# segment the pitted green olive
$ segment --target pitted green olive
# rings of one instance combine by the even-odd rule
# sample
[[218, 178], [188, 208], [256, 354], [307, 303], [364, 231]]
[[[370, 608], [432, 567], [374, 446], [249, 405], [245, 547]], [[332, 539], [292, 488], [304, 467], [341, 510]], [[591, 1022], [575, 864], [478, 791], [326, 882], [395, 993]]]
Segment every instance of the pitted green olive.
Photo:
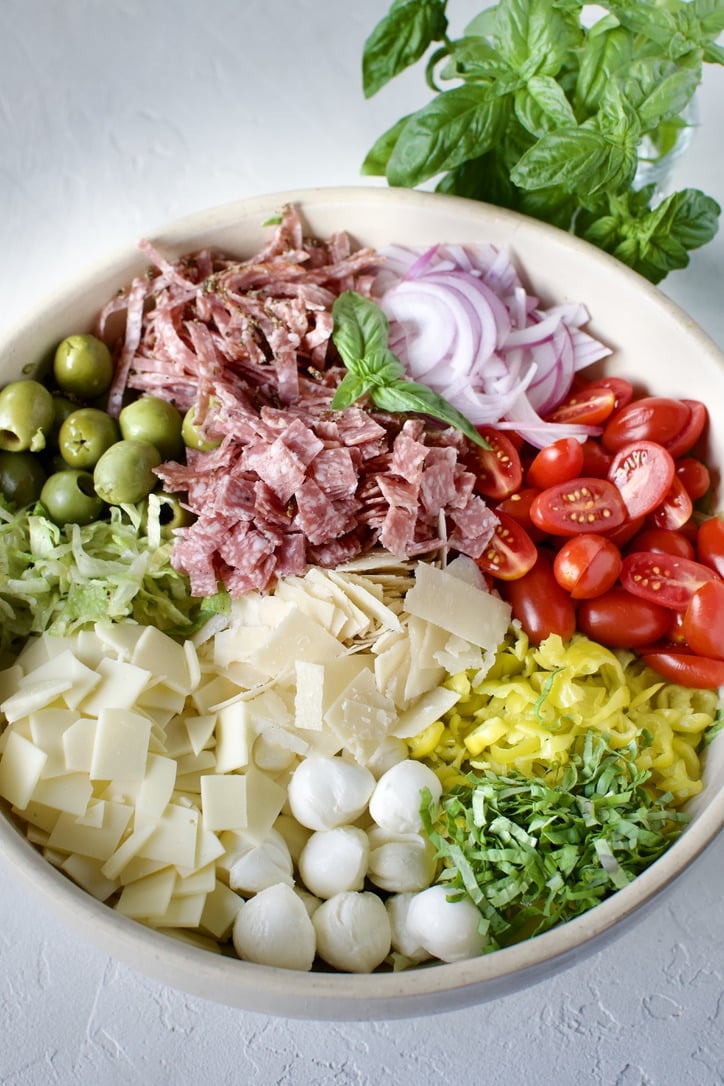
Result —
[[5, 386], [0, 393], [0, 449], [15, 452], [27, 451], [38, 452], [45, 448], [47, 434], [51, 432], [54, 422], [53, 398], [47, 388], [39, 382], [32, 379], [14, 381]]
[[[190, 525], [194, 519], [193, 514], [183, 506], [178, 496], [164, 492], [159, 492], [153, 496], [158, 502], [158, 517], [160, 525], [161, 536], [169, 539], [175, 529]], [[147, 525], [147, 513], [143, 523]]]
[[107, 345], [92, 334], [74, 334], [63, 340], [58, 346], [55, 353], [53, 370], [56, 381], [61, 391], [87, 399], [92, 399], [106, 392], [111, 385], [114, 369], [112, 358]]
[[58, 434], [58, 448], [65, 463], [72, 467], [82, 469], [90, 469], [94, 467], [104, 452], [121, 438], [118, 423], [102, 410], [90, 406], [74, 410], [63, 423]]
[[119, 417], [120, 430], [123, 438], [149, 441], [157, 448], [163, 460], [176, 460], [183, 454], [184, 444], [182, 437], [182, 415], [172, 403], [155, 396], [144, 396], [130, 403], [121, 410]]
[[7, 501], [20, 508], [33, 504], [39, 497], [46, 478], [46, 474], [38, 457], [30, 452], [14, 452], [2, 451], [0, 455], [0, 490]]
[[79, 470], [70, 469], [49, 475], [41, 491], [40, 500], [50, 519], [60, 526], [70, 523], [85, 525], [100, 518], [103, 510], [103, 502], [94, 490], [92, 474]]
[[94, 469], [93, 478], [96, 493], [108, 504], [134, 504], [144, 499], [156, 487], [158, 480], [152, 469], [161, 463], [161, 457], [157, 449], [149, 442], [132, 439], [122, 439], [110, 447], [100, 458]]
[[221, 439], [210, 437], [198, 425], [196, 421], [196, 406], [192, 405], [185, 414], [182, 427], [182, 435], [184, 444], [188, 447], [198, 451], [210, 451], [218, 447], [221, 443]]

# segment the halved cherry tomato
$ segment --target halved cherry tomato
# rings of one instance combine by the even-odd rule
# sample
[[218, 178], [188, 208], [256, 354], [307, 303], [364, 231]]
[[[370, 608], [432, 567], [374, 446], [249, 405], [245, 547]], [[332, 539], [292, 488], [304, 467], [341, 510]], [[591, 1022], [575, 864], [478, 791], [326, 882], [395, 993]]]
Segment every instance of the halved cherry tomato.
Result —
[[613, 413], [615, 406], [616, 398], [615, 394], [611, 389], [601, 386], [588, 385], [574, 391], [570, 394], [551, 412], [546, 417], [548, 421], [558, 423], [573, 423], [585, 425], [599, 425], [605, 422]]
[[476, 445], [472, 451], [471, 469], [476, 475], [475, 490], [490, 500], [500, 500], [514, 493], [521, 486], [523, 471], [519, 453], [510, 439], [500, 431], [491, 426], [481, 426], [476, 429], [491, 447], [488, 451]]
[[540, 450], [535, 456], [527, 470], [526, 481], [530, 486], [542, 489], [580, 476], [583, 462], [583, 452], [581, 443], [574, 438], [569, 437], [557, 440]]
[[680, 402], [688, 407], [690, 413], [687, 421], [680, 431], [665, 443], [667, 449], [676, 460], [692, 449], [704, 432], [708, 419], [708, 410], [702, 401], [685, 399]]
[[606, 478], [613, 456], [604, 450], [599, 440], [589, 437], [582, 443], [583, 460], [580, 475]]
[[706, 566], [716, 571], [724, 579], [724, 521], [718, 516], [713, 516], [702, 522], [697, 533], [695, 544], [697, 559]]
[[571, 638], [576, 628], [575, 608], [569, 595], [557, 582], [554, 575], [552, 555], [541, 549], [534, 565], [522, 578], [500, 584], [500, 591], [511, 605], [513, 617], [518, 620], [532, 642], [538, 644], [552, 633], [558, 634], [565, 642]]
[[710, 568], [698, 562], [682, 557], [650, 551], [635, 551], [624, 558], [620, 575], [621, 584], [632, 594], [674, 610], [685, 610], [695, 591], [707, 581], [718, 580], [717, 574]]
[[686, 402], [667, 397], [648, 396], [634, 400], [618, 411], [610, 418], [604, 429], [601, 440], [605, 448], [612, 453], [634, 441], [652, 441], [664, 445], [681, 434], [689, 423], [691, 418], [691, 409]]
[[618, 578], [622, 563], [622, 558], [619, 549], [605, 537], [597, 534], [583, 534], [566, 540], [554, 559], [554, 574], [559, 584], [575, 599], [587, 599], [601, 595], [613, 586]]
[[689, 520], [693, 512], [693, 503], [682, 481], [675, 474], [670, 488], [661, 502], [651, 515], [651, 520], [655, 526], [671, 530], [681, 529]]
[[581, 603], [577, 612], [578, 627], [589, 638], [612, 648], [638, 648], [648, 646], [666, 636], [671, 622], [671, 612], [655, 603], [632, 594], [620, 586], [615, 586], [607, 592]]
[[634, 391], [633, 385], [628, 381], [619, 377], [610, 376], [601, 378], [589, 383], [589, 388], [603, 387], [612, 391], [615, 397], [614, 406], [614, 410], [617, 411], [624, 407], [633, 399]]
[[688, 650], [688, 648], [683, 630], [683, 621], [685, 612], [678, 611], [669, 612], [672, 616], [671, 624], [663, 640]]
[[624, 445], [615, 453], [607, 477], [620, 491], [630, 516], [644, 516], [659, 506], [670, 490], [675, 475], [675, 463], [669, 453], [659, 444], [643, 440]]
[[691, 688], [702, 689], [716, 689], [724, 686], [724, 660], [710, 658], [691, 653], [657, 650], [643, 653], [645, 663], [654, 669], [667, 681]]
[[627, 517], [627, 511], [619, 490], [609, 481], [592, 477], [581, 477], [544, 489], [532, 502], [530, 512], [532, 522], [538, 527], [555, 535], [569, 536], [585, 532], [604, 533], [623, 524]]
[[703, 584], [693, 595], [684, 613], [682, 629], [685, 640], [691, 650], [699, 655], [724, 660], [724, 581], [716, 580]]
[[486, 545], [482, 554], [476, 561], [482, 571], [502, 580], [514, 580], [521, 577], [531, 569], [537, 558], [537, 547], [523, 527], [511, 517], [498, 509], [496, 513], [498, 523], [490, 540]]
[[643, 530], [634, 537], [630, 547], [630, 551], [651, 551], [662, 554], [675, 555], [689, 559], [695, 559], [694, 546], [686, 536], [678, 531], [650, 527]]
[[707, 493], [711, 485], [711, 478], [709, 470], [703, 462], [693, 457], [686, 457], [677, 461], [676, 466], [676, 474], [683, 484], [693, 502], [697, 501]]
[[495, 513], [502, 512], [508, 515], [524, 528], [534, 542], [540, 542], [548, 536], [543, 532], [533, 524], [530, 518], [530, 509], [532, 502], [540, 492], [539, 488], [523, 487], [496, 505]]

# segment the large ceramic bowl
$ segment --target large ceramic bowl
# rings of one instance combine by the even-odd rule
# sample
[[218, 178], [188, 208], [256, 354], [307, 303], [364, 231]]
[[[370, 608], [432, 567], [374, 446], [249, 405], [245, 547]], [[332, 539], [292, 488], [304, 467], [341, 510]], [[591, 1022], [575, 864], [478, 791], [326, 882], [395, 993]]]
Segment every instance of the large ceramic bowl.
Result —
[[[71, 926], [115, 958], [178, 989], [228, 1005], [288, 1017], [332, 1019], [391, 1018], [446, 1011], [506, 995], [549, 976], [598, 949], [634, 923], [710, 843], [724, 825], [724, 735], [719, 735], [708, 751], [704, 790], [690, 806], [691, 820], [683, 835], [661, 858], [625, 888], [579, 918], [519, 945], [455, 964], [437, 964], [394, 974], [346, 975], [324, 972], [301, 973], [264, 967], [210, 953], [147, 929], [97, 902], [47, 863], [8, 818], [0, 816], [0, 851], [4, 861]], [[321, 236], [346, 228], [358, 242], [375, 246], [394, 241], [416, 245], [477, 240], [507, 245], [523, 269], [530, 288], [546, 302], [576, 300], [586, 303], [592, 315], [591, 331], [615, 350], [606, 370], [632, 377], [657, 393], [704, 399], [711, 411], [710, 464], [724, 466], [724, 359], [711, 340], [658, 290], [608, 256], [562, 232], [514, 214], [466, 200], [401, 190], [345, 188], [278, 193], [204, 211], [165, 228], [152, 240], [167, 255], [179, 255], [209, 243], [240, 257], [254, 254], [269, 235], [262, 223], [286, 201], [298, 204], [309, 232]], [[0, 386], [44, 359], [64, 334], [90, 327], [100, 306], [145, 266], [144, 257], [131, 245], [47, 302], [0, 345]]]

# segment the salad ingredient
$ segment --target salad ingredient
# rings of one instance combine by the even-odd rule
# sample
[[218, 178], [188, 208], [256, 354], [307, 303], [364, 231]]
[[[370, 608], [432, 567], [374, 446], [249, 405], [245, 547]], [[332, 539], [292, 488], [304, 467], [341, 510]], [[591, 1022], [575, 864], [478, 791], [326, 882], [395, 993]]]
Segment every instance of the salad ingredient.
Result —
[[161, 464], [161, 457], [155, 446], [144, 440], [124, 438], [110, 446], [101, 456], [95, 466], [93, 473], [93, 484], [96, 494], [104, 501], [110, 504], [137, 504], [147, 497], [158, 484], [158, 478], [153, 470]]
[[103, 502], [96, 492], [93, 477], [89, 472], [77, 469], [68, 469], [53, 473], [47, 478], [42, 487], [39, 498], [51, 521], [61, 527], [70, 524], [88, 525], [98, 520], [103, 510]]
[[658, 527], [671, 530], [682, 528], [690, 521], [693, 511], [693, 503], [682, 481], [676, 475], [668, 491], [660, 503], [652, 513], [652, 521]]
[[400, 893], [420, 891], [431, 885], [435, 878], [437, 867], [434, 848], [428, 839], [420, 832], [410, 833], [386, 831], [375, 825], [367, 831], [369, 846], [369, 856], [366, 877], [373, 885], [387, 892]]
[[717, 581], [716, 572], [696, 561], [674, 555], [642, 551], [634, 551], [626, 556], [623, 562], [620, 577], [621, 583], [628, 592], [673, 610], [685, 610], [694, 593], [705, 581]]
[[142, 396], [123, 407], [118, 418], [120, 433], [124, 439], [146, 441], [158, 450], [162, 460], [174, 460], [182, 457], [184, 446], [182, 435], [183, 418], [177, 408], [171, 402], [156, 396]]
[[497, 525], [483, 552], [476, 560], [480, 569], [500, 580], [516, 580], [529, 571], [535, 563], [538, 553], [535, 544], [524, 527], [499, 508], [496, 509]]
[[103, 340], [91, 334], [75, 334], [63, 339], [56, 349], [53, 364], [53, 374], [59, 388], [65, 393], [85, 399], [93, 399], [106, 393], [110, 387], [114, 371], [114, 365], [109, 348]]
[[316, 951], [316, 938], [314, 927], [302, 900], [290, 887], [284, 884], [276, 884], [259, 892], [239, 909], [233, 927], [233, 943], [239, 958], [273, 967], [307, 971], [311, 969]]
[[717, 572], [720, 577], [724, 578], [724, 521], [718, 516], [714, 516], [703, 521], [699, 527], [696, 537], [696, 555], [699, 561]]
[[711, 487], [711, 476], [708, 468], [703, 462], [692, 456], [687, 456], [676, 462], [676, 475], [683, 484], [693, 503], [707, 495]]
[[476, 477], [475, 490], [486, 498], [497, 501], [507, 498], [518, 491], [522, 483], [523, 471], [519, 454], [510, 438], [494, 426], [479, 426], [478, 431], [486, 447], [477, 445], [471, 452], [469, 464]]
[[617, 582], [622, 566], [622, 558], [619, 548], [606, 537], [593, 533], [585, 533], [567, 540], [556, 554], [554, 561], [554, 575], [559, 584], [576, 600], [599, 596], [608, 591]]
[[530, 514], [532, 522], [541, 529], [553, 535], [571, 536], [580, 533], [598, 533], [609, 532], [623, 524], [627, 517], [627, 510], [620, 492], [611, 482], [594, 477], [580, 477], [542, 489], [531, 504]]
[[724, 660], [706, 657], [687, 652], [660, 650], [649, 651], [643, 650], [645, 654], [645, 662], [668, 681], [685, 687], [715, 689], [724, 688]]
[[692, 595], [683, 616], [682, 631], [686, 643], [693, 652], [700, 656], [724, 659], [724, 582], [716, 580], [703, 583]]
[[680, 531], [654, 527], [645, 528], [636, 533], [631, 544], [632, 550], [654, 552], [682, 557], [693, 560], [695, 556], [694, 544]]
[[[226, 862], [229, 867], [229, 888], [248, 895], [258, 893], [271, 886], [283, 883], [291, 887], [294, 883], [292, 858], [284, 837], [274, 828], [261, 841], [252, 836], [245, 840], [243, 832], [238, 832], [235, 836], [234, 845]], [[211, 827], [212, 821], [208, 816], [210, 792], [206, 780], [207, 789], [202, 786], [202, 805], [207, 826]], [[223, 824], [228, 828], [234, 815], [225, 817]], [[232, 777], [232, 785], [238, 784]], [[220, 822], [218, 817], [213, 820]]]
[[366, 810], [375, 785], [375, 780], [371, 772], [364, 766], [335, 757], [307, 757], [296, 768], [289, 782], [288, 795], [291, 812], [301, 825], [316, 831], [329, 830], [351, 823]]
[[569, 593], [561, 587], [555, 576], [553, 565], [553, 556], [541, 547], [534, 565], [521, 577], [505, 582], [500, 586], [504, 596], [511, 606], [513, 617], [518, 621], [529, 638], [537, 644], [552, 634], [557, 634], [566, 641], [572, 636], [576, 628], [576, 612]]
[[577, 627], [589, 638], [609, 647], [639, 649], [650, 646], [668, 635], [672, 621], [672, 611], [655, 600], [635, 595], [619, 585], [614, 586], [598, 596], [583, 601], [577, 612]]
[[526, 481], [528, 485], [540, 489], [567, 482], [581, 475], [584, 457], [582, 444], [574, 438], [560, 438], [539, 451], [535, 456], [526, 471]]
[[334, 968], [351, 973], [367, 973], [372, 971], [384, 961], [391, 948], [391, 931], [389, 918], [383, 902], [376, 894], [366, 891], [349, 891], [338, 894], [322, 903], [313, 913], [312, 920], [317, 940], [317, 951], [322, 959]]
[[666, 446], [687, 428], [691, 417], [691, 409], [684, 400], [658, 396], [644, 396], [631, 401], [612, 416], [603, 431], [601, 442], [609, 452], [614, 453], [634, 442], [646, 441]]
[[210, 438], [197, 424], [197, 410], [196, 405], [192, 405], [185, 413], [182, 423], [182, 438], [186, 447], [204, 452], [209, 452], [221, 444], [221, 438]]
[[65, 418], [59, 430], [57, 439], [58, 449], [65, 463], [71, 467], [85, 471], [93, 469], [104, 452], [121, 438], [117, 423], [105, 412], [97, 408], [83, 407], [73, 411]]
[[429, 888], [416, 895], [411, 901], [406, 916], [407, 938], [413, 943], [418, 945], [430, 955], [446, 962], [452, 962], [478, 956], [487, 948], [488, 940], [482, 928], [480, 913], [471, 900], [462, 895], [451, 897], [448, 886], [438, 885]]
[[664, 447], [656, 443], [647, 441], [636, 441], [617, 449], [609, 468], [608, 478], [619, 489], [630, 517], [646, 516], [662, 503], [669, 492], [674, 479], [675, 469], [674, 460]]
[[[434, 892], [473, 901], [482, 915], [489, 949], [505, 946], [543, 931], [596, 905], [614, 889], [621, 889], [667, 849], [680, 833], [687, 816], [669, 807], [666, 796], [653, 798], [646, 785], [650, 773], [637, 768], [637, 740], [613, 750], [604, 737], [588, 732], [578, 748], [572, 750], [563, 770], [531, 778], [513, 769], [501, 775], [485, 770], [470, 775], [443, 798], [441, 810], [424, 815], [429, 836], [446, 863]], [[423, 894], [411, 904], [412, 921]]]
[[585, 307], [570, 303], [543, 310], [538, 299], [528, 294], [507, 254], [490, 245], [468, 246], [438, 245], [426, 251], [396, 245], [380, 250], [384, 261], [376, 287], [390, 326], [390, 346], [411, 377], [423, 381], [450, 402], [478, 427], [497, 424], [513, 428], [540, 447], [559, 436], [585, 436], [590, 428], [544, 421], [544, 417], [568, 394], [575, 373], [611, 352], [582, 330], [589, 317]]
[[307, 889], [321, 899], [328, 899], [342, 892], [363, 890], [369, 859], [369, 841], [366, 833], [359, 827], [348, 825], [315, 832], [310, 836], [299, 857], [299, 873]]
[[409, 928], [407, 920], [410, 905], [417, 895], [413, 892], [392, 893], [386, 900], [385, 905], [390, 920], [391, 932], [392, 957], [393, 963], [401, 962], [399, 968], [405, 968], [412, 964], [417, 964], [430, 958], [430, 954], [423, 948], [419, 944]]
[[346, 291], [336, 299], [332, 308], [333, 326], [332, 339], [348, 371], [338, 386], [331, 403], [333, 409], [342, 410], [363, 396], [368, 395], [374, 405], [384, 411], [422, 413], [460, 429], [474, 444], [482, 444], [482, 438], [466, 418], [428, 385], [404, 380], [405, 368], [390, 350], [388, 344], [388, 323], [385, 314], [374, 302], [353, 291]]
[[425, 788], [433, 799], [441, 794], [441, 785], [433, 771], [418, 761], [407, 759], [398, 763], [389, 769], [379, 778], [369, 799], [369, 812], [376, 825], [389, 832], [407, 834], [418, 833], [422, 828], [419, 811], [421, 790]]
[[687, 423], [677, 435], [666, 443], [666, 447], [672, 457], [677, 458], [685, 455], [694, 447], [703, 433], [708, 421], [708, 411], [704, 403], [696, 400], [685, 399], [681, 401], [689, 408], [690, 414]]
[[8, 504], [18, 508], [28, 506], [37, 501], [46, 478], [46, 473], [38, 457], [29, 452], [11, 452], [3, 450], [0, 454], [0, 492]]
[[509, 207], [578, 234], [656, 282], [689, 263], [689, 253], [715, 236], [720, 207], [700, 190], [686, 188], [658, 200], [655, 184], [638, 184], [638, 161], [658, 163], [691, 123], [688, 112], [702, 76], [703, 64], [723, 62], [717, 39], [724, 27], [724, 16], [719, 4], [672, 1], [663, 6], [654, 0], [638, 3], [607, 2], [591, 26], [590, 6], [578, 1], [554, 8], [545, 0], [504, 0], [474, 17], [460, 38], [449, 38], [446, 0], [409, 0], [394, 3], [363, 44], [362, 69], [364, 94], [371, 97], [409, 66], [424, 60], [431, 100], [392, 125], [376, 142], [361, 167], [364, 173], [385, 176], [391, 185], [416, 187], [437, 178], [437, 190]]
[[586, 425], [597, 426], [605, 422], [615, 409], [616, 399], [614, 391], [608, 387], [591, 383], [581, 387], [576, 383], [571, 394], [561, 401], [548, 416], [549, 422], [568, 423], [573, 422]]
[[7, 384], [0, 392], [0, 449], [12, 452], [21, 452], [26, 451], [37, 452], [46, 448], [47, 436], [51, 431], [54, 421], [53, 399], [47, 388], [38, 381], [21, 379]]

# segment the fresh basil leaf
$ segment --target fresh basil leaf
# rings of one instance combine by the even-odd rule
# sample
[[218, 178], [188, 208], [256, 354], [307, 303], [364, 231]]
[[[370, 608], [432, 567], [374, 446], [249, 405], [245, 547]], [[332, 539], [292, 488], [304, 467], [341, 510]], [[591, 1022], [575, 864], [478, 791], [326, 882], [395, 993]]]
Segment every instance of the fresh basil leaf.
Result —
[[440, 70], [440, 77], [445, 80], [462, 79], [491, 80], [510, 75], [509, 69], [503, 65], [496, 49], [483, 37], [467, 36], [451, 43], [447, 51], [448, 55], [446, 63]]
[[635, 147], [612, 139], [592, 127], [568, 127], [544, 136], [522, 156], [511, 175], [513, 182], [525, 189], [539, 189], [551, 186], [561, 186], [565, 191], [578, 193], [585, 197], [609, 190], [613, 191], [632, 181], [636, 171], [637, 160]]
[[338, 386], [331, 402], [332, 409], [337, 410], [341, 410], [345, 409], [369, 391], [369, 383], [364, 379], [357, 376], [351, 372], [347, 372]]
[[724, 47], [714, 42], [708, 42], [703, 45], [702, 56], [703, 62], [724, 65]]
[[469, 21], [464, 30], [464, 37], [488, 37], [494, 34], [495, 30], [495, 24], [497, 17], [497, 5], [491, 5], [480, 12]]
[[413, 187], [446, 170], [450, 170], [468, 159], [481, 155], [494, 146], [504, 130], [509, 108], [506, 96], [501, 97], [493, 83], [478, 83], [457, 87], [441, 93], [408, 120], [401, 132], [387, 164], [387, 179], [393, 185]]
[[632, 36], [610, 16], [599, 21], [591, 30], [579, 55], [579, 67], [573, 100], [580, 119], [584, 120], [596, 112], [600, 101], [612, 77], [627, 66], [630, 62], [633, 49]]
[[388, 362], [388, 321], [382, 310], [368, 299], [353, 291], [345, 291], [335, 301], [332, 308], [333, 326], [332, 339], [346, 367], [356, 376], [367, 379]]
[[[662, 123], [680, 114], [689, 104], [700, 81], [701, 72], [688, 68], [682, 68], [671, 61], [653, 57], [631, 62], [615, 83], [609, 84], [609, 89], [617, 84], [629, 105], [636, 111], [643, 133], [654, 130]], [[608, 95], [605, 91], [603, 97], [604, 103]]]
[[711, 241], [717, 233], [719, 216], [722, 210], [716, 201], [699, 190], [686, 188], [669, 196], [656, 209], [657, 225], [660, 230], [667, 232], [688, 250], [696, 249]]
[[516, 209], [518, 204], [518, 190], [511, 184], [509, 169], [498, 152], [490, 151], [484, 155], [468, 161], [443, 176], [435, 187], [438, 192], [466, 197], [506, 208]]
[[388, 162], [399, 136], [411, 115], [405, 115], [379, 137], [364, 159], [361, 169], [361, 173], [366, 176], [385, 176]]
[[576, 118], [560, 84], [552, 76], [534, 76], [528, 82], [526, 86], [515, 94], [515, 115], [526, 130], [537, 137], [553, 131], [559, 127], [576, 126]]
[[385, 411], [423, 414], [428, 415], [458, 429], [476, 444], [488, 448], [487, 444], [466, 417], [435, 391], [424, 385], [407, 381], [398, 381], [393, 384], [371, 389], [370, 395], [376, 406]]
[[447, 28], [447, 21], [445, 13], [446, 0], [398, 0], [373, 30], [365, 42], [362, 61], [363, 89], [365, 97], [370, 98], [393, 78], [421, 58], [432, 42], [444, 40]]
[[572, 5], [541, 0], [507, 0], [497, 6], [496, 11], [494, 37], [501, 55], [508, 65], [525, 81], [539, 74], [556, 75], [560, 69], [566, 55], [572, 46], [579, 43], [581, 34], [577, 21], [572, 18]]
[[673, 40], [680, 34], [676, 16], [654, 0], [608, 0], [606, 6], [626, 29], [651, 40], [664, 49], [668, 49]]
[[724, 6], [720, 0], [692, 0], [689, 6], [699, 22], [702, 36], [713, 38], [718, 37], [720, 33], [724, 32]]

